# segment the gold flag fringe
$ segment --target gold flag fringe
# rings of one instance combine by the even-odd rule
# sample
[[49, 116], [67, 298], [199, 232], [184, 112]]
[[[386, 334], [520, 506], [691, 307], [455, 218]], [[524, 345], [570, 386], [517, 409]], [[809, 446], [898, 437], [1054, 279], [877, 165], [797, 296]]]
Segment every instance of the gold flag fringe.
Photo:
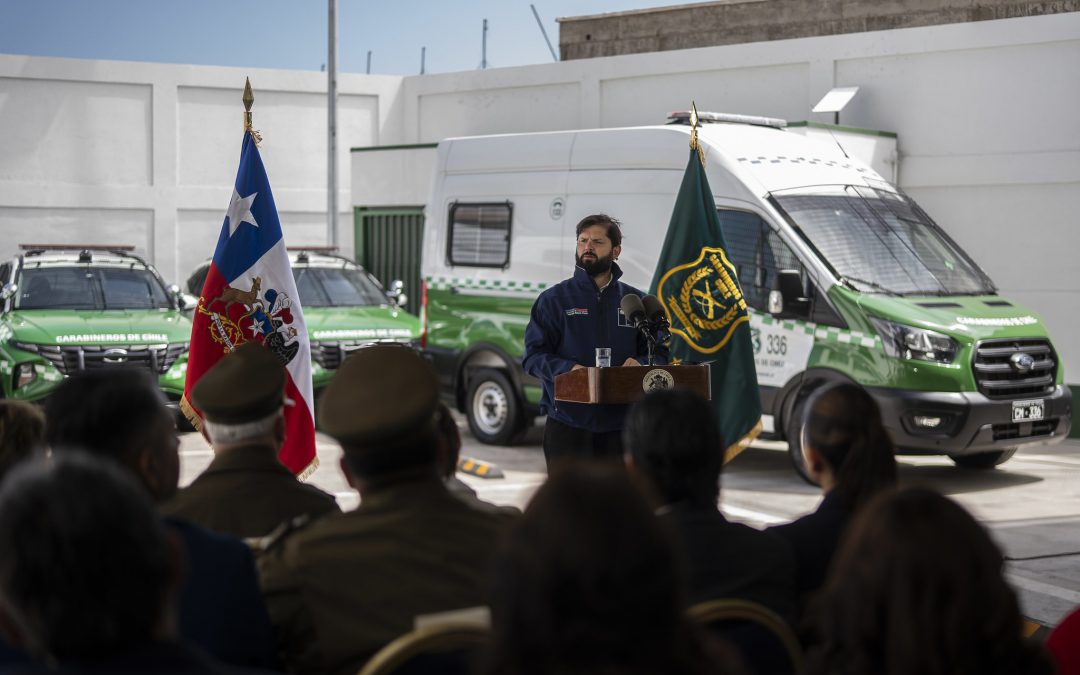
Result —
[[304, 482], [316, 471], [319, 466], [319, 458], [316, 456], [307, 467], [306, 467], [297, 475], [297, 479], [302, 482]]
[[181, 398], [179, 406], [182, 413], [196, 431], [201, 431], [202, 419], [187, 400], [185, 395]]
[[723, 463], [726, 464], [732, 460], [750, 445], [759, 435], [763, 430], [763, 424], [760, 417], [753, 428], [744, 436], [735, 443], [728, 446], [725, 450], [723, 459]]

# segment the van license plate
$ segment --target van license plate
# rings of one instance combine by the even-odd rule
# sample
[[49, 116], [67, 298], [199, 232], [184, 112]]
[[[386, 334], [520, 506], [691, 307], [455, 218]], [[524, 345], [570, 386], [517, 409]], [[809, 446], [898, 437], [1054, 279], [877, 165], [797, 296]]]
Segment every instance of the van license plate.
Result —
[[1040, 399], [1038, 400], [1030, 400], [1014, 401], [1012, 404], [1012, 418], [1013, 422], [1040, 420], [1044, 418], [1044, 400]]

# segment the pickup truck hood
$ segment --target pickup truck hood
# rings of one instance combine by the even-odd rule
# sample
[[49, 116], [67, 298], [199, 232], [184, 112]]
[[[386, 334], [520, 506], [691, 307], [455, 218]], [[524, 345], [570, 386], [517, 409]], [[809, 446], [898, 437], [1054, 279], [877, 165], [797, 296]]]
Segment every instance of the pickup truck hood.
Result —
[[410, 340], [420, 336], [420, 322], [418, 317], [397, 308], [385, 306], [368, 306], [342, 307], [309, 307], [302, 309], [311, 341], [338, 340], [385, 340], [389, 339]]
[[175, 310], [116, 310], [94, 311], [72, 310], [32, 310], [16, 311], [7, 316], [0, 328], [0, 339], [11, 339], [35, 344], [84, 345], [107, 344], [158, 344], [190, 341], [191, 321]]

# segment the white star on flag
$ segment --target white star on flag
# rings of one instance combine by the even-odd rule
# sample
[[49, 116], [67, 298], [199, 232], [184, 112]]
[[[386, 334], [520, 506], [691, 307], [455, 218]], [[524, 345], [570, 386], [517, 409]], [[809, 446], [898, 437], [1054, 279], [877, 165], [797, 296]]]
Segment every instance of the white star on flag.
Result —
[[258, 192], [253, 193], [247, 197], [241, 197], [234, 186], [234, 192], [227, 212], [226, 219], [228, 220], [230, 229], [229, 234], [231, 237], [243, 222], [250, 222], [253, 226], [258, 227], [250, 208]]
[[265, 323], [257, 319], [253, 318], [252, 323], [249, 327], [253, 334], [253, 337], [256, 337], [261, 332]]

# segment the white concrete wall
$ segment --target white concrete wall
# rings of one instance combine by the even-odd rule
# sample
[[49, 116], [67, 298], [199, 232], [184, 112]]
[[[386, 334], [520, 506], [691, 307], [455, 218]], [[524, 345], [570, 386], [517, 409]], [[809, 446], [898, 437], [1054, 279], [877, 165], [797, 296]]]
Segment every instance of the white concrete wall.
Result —
[[[327, 241], [326, 210], [326, 76], [321, 73], [0, 56], [0, 256], [9, 256], [20, 243], [132, 244], [157, 265], [167, 280], [182, 281], [196, 264], [212, 254], [236, 174], [242, 137], [244, 76], [250, 76], [255, 93], [254, 122], [265, 138], [260, 147], [288, 244], [321, 244]], [[384, 134], [400, 135], [396, 106], [401, 77], [344, 75], [339, 77], [339, 242], [346, 255], [353, 251], [349, 148], [378, 144]]]
[[[830, 87], [858, 85], [862, 90], [841, 116], [841, 124], [899, 133], [899, 183], [988, 270], [1005, 295], [1044, 315], [1067, 364], [1068, 381], [1080, 383], [1080, 286], [1075, 259], [1080, 248], [1080, 12], [1044, 16], [748, 44], [406, 78], [344, 74], [340, 78], [341, 207], [419, 203], [430, 182], [429, 153], [420, 152], [373, 179], [350, 175], [350, 169], [381, 153], [355, 153], [352, 164], [346, 157], [351, 146], [433, 143], [449, 136], [653, 124], [696, 100], [699, 109], [829, 122], [832, 117], [808, 112]], [[229, 196], [239, 152], [243, 76], [251, 76], [255, 90], [255, 125], [266, 137], [262, 150], [289, 243], [325, 242], [325, 75], [318, 73], [0, 56], [0, 256], [9, 253], [16, 243], [60, 241], [135, 243], [172, 279], [182, 279], [196, 262], [210, 254]], [[338, 238], [345, 253], [352, 251], [352, 219], [343, 211]]]

